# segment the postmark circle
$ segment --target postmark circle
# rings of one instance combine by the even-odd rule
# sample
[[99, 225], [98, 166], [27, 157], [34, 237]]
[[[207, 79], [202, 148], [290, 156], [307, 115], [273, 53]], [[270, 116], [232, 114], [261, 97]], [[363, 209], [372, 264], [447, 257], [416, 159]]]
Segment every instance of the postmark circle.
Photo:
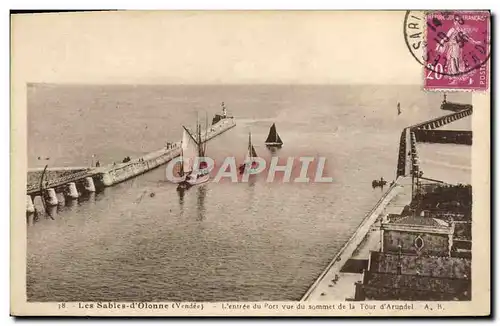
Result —
[[490, 13], [486, 11], [479, 11], [475, 12], [469, 11], [407, 11], [405, 15], [403, 32], [406, 45], [414, 59], [428, 70], [444, 76], [455, 77], [464, 76], [482, 67], [490, 59]]

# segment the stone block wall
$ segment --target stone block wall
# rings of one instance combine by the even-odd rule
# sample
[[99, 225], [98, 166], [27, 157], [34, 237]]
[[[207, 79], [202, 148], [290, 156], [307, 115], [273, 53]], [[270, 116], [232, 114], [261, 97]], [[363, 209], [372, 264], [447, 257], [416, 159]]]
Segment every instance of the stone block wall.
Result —
[[[419, 253], [424, 255], [439, 256], [445, 256], [449, 255], [449, 239], [447, 234], [440, 234], [420, 233], [404, 231], [404, 232], [393, 230], [384, 230], [383, 235], [383, 247], [385, 252], [399, 252], [399, 245], [401, 245], [401, 252], [406, 253]], [[423, 246], [421, 250], [417, 250], [415, 243], [418, 236], [423, 240]]]
[[471, 275], [471, 260], [468, 259], [449, 257], [419, 256], [420, 255], [403, 255], [381, 252], [372, 252], [370, 256], [370, 270], [371, 272], [413, 275], [447, 278], [468, 279]]

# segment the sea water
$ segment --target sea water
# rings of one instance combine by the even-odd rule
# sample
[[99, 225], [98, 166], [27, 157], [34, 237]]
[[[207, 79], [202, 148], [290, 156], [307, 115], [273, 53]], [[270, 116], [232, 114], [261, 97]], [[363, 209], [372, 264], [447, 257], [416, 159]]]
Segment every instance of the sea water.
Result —
[[[219, 161], [228, 156], [242, 157], [246, 154], [249, 131], [258, 155], [268, 159], [275, 154], [281, 157], [314, 156], [327, 158], [324, 174], [333, 178], [333, 183], [267, 183], [261, 179], [246, 183], [209, 183], [191, 188], [181, 196], [174, 185], [166, 181], [164, 167], [54, 209], [53, 218], [43, 216], [27, 218], [27, 293], [29, 301], [203, 301], [298, 300], [327, 265], [382, 194], [382, 190], [370, 187], [373, 179], [395, 180], [400, 134], [406, 126], [448, 113], [440, 110], [441, 94], [422, 92], [419, 86], [344, 86], [340, 85], [302, 86], [293, 85], [183, 86], [41, 85], [30, 85], [28, 92], [28, 145], [29, 167], [54, 166], [90, 166], [98, 160], [103, 165], [121, 161], [127, 156], [133, 158], [180, 140], [183, 126], [194, 127], [197, 119], [203, 123], [219, 112], [224, 101], [229, 114], [235, 117], [238, 126], [207, 143], [207, 156]], [[264, 145], [270, 127], [274, 122], [284, 143], [283, 148], [273, 155]], [[459, 151], [447, 150], [448, 169], [456, 159], [466, 165], [468, 149]], [[447, 100], [471, 103], [470, 94], [450, 94]], [[397, 102], [401, 104], [402, 115], [397, 114]]]

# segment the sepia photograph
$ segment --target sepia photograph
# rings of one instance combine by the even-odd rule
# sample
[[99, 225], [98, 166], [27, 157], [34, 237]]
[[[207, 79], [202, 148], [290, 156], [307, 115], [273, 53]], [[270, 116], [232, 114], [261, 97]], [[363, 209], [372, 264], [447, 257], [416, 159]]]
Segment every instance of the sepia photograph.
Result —
[[[12, 16], [13, 94], [15, 141], [11, 190], [17, 206], [12, 215], [12, 250], [21, 253], [12, 260], [12, 315], [46, 314], [51, 315], [382, 315], [489, 314], [489, 83], [489, 11], [258, 12], [131, 12], [21, 14]], [[342, 33], [334, 26], [351, 26], [352, 39], [341, 46]], [[370, 34], [386, 33], [377, 46], [369, 42]], [[34, 62], [28, 62], [33, 49], [42, 53]], [[373, 23], [372, 32], [359, 23]]]

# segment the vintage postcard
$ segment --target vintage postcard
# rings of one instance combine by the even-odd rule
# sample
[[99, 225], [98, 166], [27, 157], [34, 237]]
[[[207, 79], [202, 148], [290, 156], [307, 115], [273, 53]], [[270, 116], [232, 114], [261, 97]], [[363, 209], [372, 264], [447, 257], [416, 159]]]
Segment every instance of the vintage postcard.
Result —
[[12, 120], [11, 315], [22, 316], [486, 316], [491, 313], [490, 287], [490, 11], [132, 11], [26, 14], [11, 16]]

